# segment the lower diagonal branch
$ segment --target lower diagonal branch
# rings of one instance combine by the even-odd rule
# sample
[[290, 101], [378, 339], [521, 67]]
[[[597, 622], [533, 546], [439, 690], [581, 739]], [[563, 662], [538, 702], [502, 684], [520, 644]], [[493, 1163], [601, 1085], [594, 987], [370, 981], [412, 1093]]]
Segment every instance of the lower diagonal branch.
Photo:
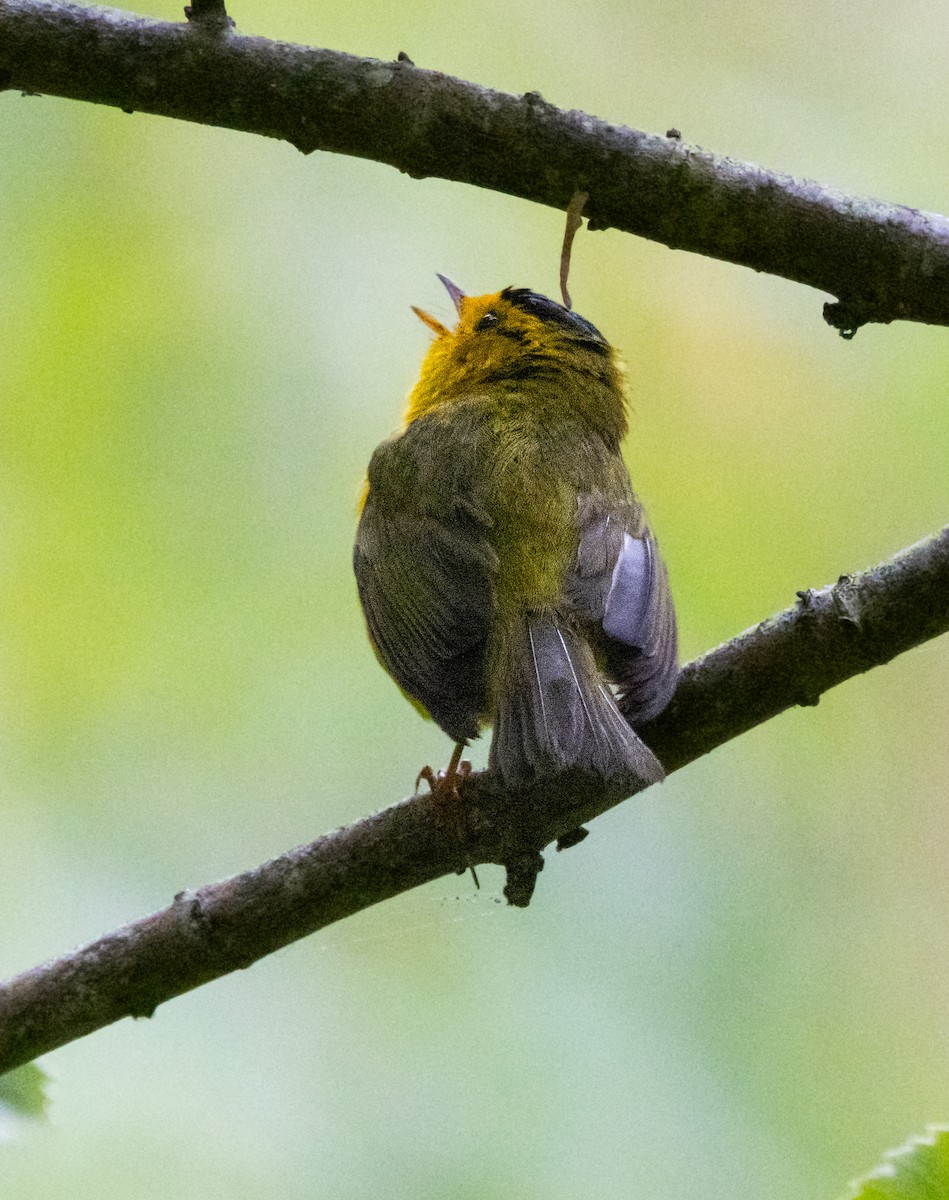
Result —
[[[235, 969], [244, 968], [282, 946], [371, 905], [467, 865], [467, 857], [451, 832], [441, 829], [425, 796], [405, 801], [231, 879], [179, 894], [168, 908], [111, 933], [63, 957], [33, 969], [0, 986], [0, 1073], [126, 1016], [148, 1016], [161, 1003]], [[800, 592], [798, 603], [685, 667], [672, 705], [641, 732], [671, 772], [795, 704], [814, 704], [826, 689], [949, 630], [949, 527], [879, 566], [817, 591]], [[470, 856], [477, 862], [522, 863], [548, 843], [574, 830], [624, 798], [607, 784], [569, 775], [515, 797], [497, 792], [484, 774], [466, 780], [462, 793], [470, 820]]]

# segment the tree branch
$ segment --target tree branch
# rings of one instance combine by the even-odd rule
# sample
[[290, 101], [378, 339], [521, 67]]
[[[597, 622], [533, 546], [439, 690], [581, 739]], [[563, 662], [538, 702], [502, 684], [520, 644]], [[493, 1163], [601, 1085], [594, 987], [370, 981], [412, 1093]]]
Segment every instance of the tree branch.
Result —
[[838, 297], [839, 302], [825, 306], [825, 318], [848, 337], [864, 322], [903, 319], [949, 325], [949, 222], [944, 217], [844, 193], [709, 153], [674, 136], [660, 137], [612, 125], [581, 112], [559, 110], [533, 91], [516, 97], [414, 66], [404, 53], [391, 63], [233, 34], [209, 37], [207, 20], [175, 25], [105, 8], [88, 8], [37, 0], [0, 0], [0, 86], [94, 102], [285, 139], [306, 153], [319, 149], [386, 162], [415, 177], [434, 176], [479, 185], [564, 210], [575, 190], [587, 191], [590, 229], [614, 227], [666, 244], [785, 277]]
[[[465, 869], [466, 857], [453, 833], [440, 827], [427, 796], [405, 801], [228, 880], [178, 894], [171, 906], [0, 985], [0, 1073], [126, 1016], [149, 1016], [160, 1003], [256, 960], [341, 918], [450, 872]], [[672, 705], [641, 732], [671, 772], [789, 707], [816, 704], [822, 692], [949, 629], [949, 525], [941, 533], [906, 550], [880, 566], [817, 591], [799, 592], [799, 602], [684, 668]], [[469, 851], [473, 861], [508, 865], [510, 901], [526, 904], [541, 860], [538, 851], [553, 840], [574, 844], [578, 827], [623, 799], [621, 790], [599, 781], [569, 775], [517, 796], [499, 793], [482, 773], [467, 779], [462, 792], [469, 825]]]

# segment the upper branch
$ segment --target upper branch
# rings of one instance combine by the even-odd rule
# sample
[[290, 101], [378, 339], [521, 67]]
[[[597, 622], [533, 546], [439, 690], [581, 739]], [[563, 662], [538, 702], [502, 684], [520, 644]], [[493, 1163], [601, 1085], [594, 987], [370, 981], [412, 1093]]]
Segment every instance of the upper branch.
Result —
[[844, 193], [710, 153], [672, 137], [655, 136], [554, 107], [533, 91], [517, 97], [414, 66], [403, 54], [392, 63], [228, 33], [223, 22], [166, 23], [106, 8], [89, 8], [38, 0], [0, 0], [0, 86], [73, 98], [282, 138], [306, 153], [318, 149], [378, 160], [416, 177], [435, 176], [490, 188], [564, 210], [575, 190], [587, 191], [590, 228], [614, 227], [679, 248], [715, 257], [804, 283], [839, 298], [825, 308], [826, 320], [848, 335], [865, 322], [901, 319], [949, 325], [949, 222], [944, 217]]
[[[384, 899], [467, 865], [467, 860], [503, 862], [513, 878], [529, 892], [542, 846], [567, 834], [624, 798], [606, 782], [566, 775], [516, 796], [499, 793], [484, 774], [463, 783], [464, 802], [469, 821], [469, 846], [461, 847], [452, 833], [441, 828], [426, 797], [405, 801], [229, 880], [179, 894], [171, 906], [0, 986], [0, 1073], [128, 1015], [148, 1016], [158, 1004], [233, 970], [243, 968], [288, 943]], [[949, 526], [938, 535], [857, 576], [843, 576], [835, 586], [799, 593], [799, 603], [684, 668], [671, 706], [642, 732], [670, 772], [794, 704], [815, 704], [823, 691], [949, 629]]]

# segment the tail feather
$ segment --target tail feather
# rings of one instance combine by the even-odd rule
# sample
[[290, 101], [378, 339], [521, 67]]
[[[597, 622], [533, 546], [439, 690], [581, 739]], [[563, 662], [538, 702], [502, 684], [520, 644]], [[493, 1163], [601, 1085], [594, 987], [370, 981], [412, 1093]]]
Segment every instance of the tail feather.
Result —
[[628, 725], [598, 670], [589, 645], [579, 633], [549, 616], [535, 614], [528, 618], [521, 631], [508, 642], [499, 668], [500, 686], [489, 765], [509, 785], [516, 786], [575, 767], [608, 778], [626, 776], [632, 786], [656, 782], [664, 777], [662, 765]]

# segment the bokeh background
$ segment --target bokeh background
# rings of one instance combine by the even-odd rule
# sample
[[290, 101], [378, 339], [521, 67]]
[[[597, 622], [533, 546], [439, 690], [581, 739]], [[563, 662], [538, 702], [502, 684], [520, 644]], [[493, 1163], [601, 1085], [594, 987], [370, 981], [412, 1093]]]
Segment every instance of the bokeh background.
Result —
[[[494, 194], [239, 134], [55, 99], [2, 94], [0, 190], [0, 975], [5, 977], [169, 902], [176, 891], [234, 873], [406, 795], [420, 765], [446, 759], [448, 741], [403, 702], [366, 645], [349, 565], [356, 496], [372, 447], [395, 426], [429, 336], [408, 305], [451, 315], [436, 270], [476, 293], [515, 283], [555, 294], [562, 214]], [[517, 912], [500, 903], [501, 871], [485, 868], [480, 893], [453, 877], [384, 905], [160, 1009], [151, 1023], [126, 1021], [48, 1056], [52, 1113], [0, 1145], [0, 1188], [10, 1200], [82, 1196], [201, 1200], [236, 1196], [491, 1200], [625, 1196], [664, 1200], [821, 1200], [928, 1121], [949, 1119], [949, 737], [949, 644], [943, 639], [766, 725], [599, 820], [581, 847], [549, 858], [533, 907]], [[670, 565], [687, 659], [794, 601], [794, 593], [882, 559], [949, 520], [948, 332], [902, 324], [864, 329], [848, 344], [822, 324], [818, 293], [612, 232], [579, 235], [571, 280], [575, 306], [627, 354], [634, 402], [628, 457]], [[591, 0], [465, 4], [242, 2], [232, 9], [242, 31], [416, 63], [662, 134], [670, 126], [710, 149], [924, 209], [949, 209], [946, 121], [949, 12], [943, 5]], [[178, 20], [181, 8], [151, 0], [140, 11]]]

